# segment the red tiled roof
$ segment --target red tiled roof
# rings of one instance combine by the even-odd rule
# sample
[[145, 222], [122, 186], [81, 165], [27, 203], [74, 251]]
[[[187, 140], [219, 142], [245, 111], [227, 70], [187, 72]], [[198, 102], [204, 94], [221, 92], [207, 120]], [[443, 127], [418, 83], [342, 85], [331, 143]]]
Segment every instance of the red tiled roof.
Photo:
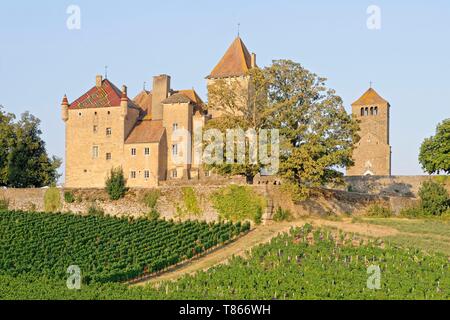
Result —
[[[117, 88], [114, 84], [107, 79], [102, 81], [102, 86], [100, 87], [95, 86], [83, 95], [70, 104], [69, 108], [72, 109], [97, 108], [119, 106], [121, 101], [122, 95], [121, 90]], [[137, 108], [137, 106], [128, 98], [129, 106], [133, 108]]]
[[220, 61], [207, 78], [221, 78], [226, 77], [241, 76], [246, 74], [251, 67], [251, 56], [245, 45], [239, 36], [237, 37], [228, 49]]
[[126, 144], [143, 143], [152, 143], [159, 142], [163, 135], [165, 130], [162, 120], [142, 120], [137, 122], [131, 132], [127, 138], [125, 142]]

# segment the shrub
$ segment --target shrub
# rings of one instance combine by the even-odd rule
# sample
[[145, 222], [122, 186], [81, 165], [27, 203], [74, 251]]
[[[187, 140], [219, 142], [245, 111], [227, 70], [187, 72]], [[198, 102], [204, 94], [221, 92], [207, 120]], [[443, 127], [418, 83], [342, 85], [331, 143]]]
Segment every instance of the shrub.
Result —
[[200, 208], [194, 189], [191, 187], [183, 187], [182, 189], [183, 203], [182, 205], [177, 205], [176, 209], [177, 213], [176, 212], [177, 217], [188, 216], [201, 216], [202, 212], [201, 208]]
[[250, 186], [229, 185], [220, 189], [212, 194], [211, 198], [214, 208], [219, 212], [219, 218], [234, 221], [241, 221], [249, 219], [257, 223], [261, 223], [262, 214], [266, 206], [266, 202], [264, 198], [254, 193]]
[[71, 203], [75, 202], [75, 198], [73, 193], [70, 191], [65, 191], [64, 194], [64, 199], [66, 203]]
[[44, 195], [44, 210], [47, 212], [57, 212], [61, 207], [61, 202], [60, 191], [55, 187], [49, 187], [51, 188], [47, 189]]
[[147, 218], [150, 220], [158, 220], [160, 218], [160, 214], [157, 210], [153, 208], [153, 209], [150, 210], [147, 214]]
[[127, 191], [126, 184], [126, 180], [124, 176], [123, 171], [121, 167], [117, 168], [112, 168], [108, 177], [105, 184], [106, 184], [106, 190], [111, 200], [118, 200], [124, 197]]
[[419, 191], [419, 196], [421, 200], [421, 207], [424, 215], [429, 215], [440, 216], [444, 212], [450, 207], [450, 200], [449, 195], [446, 189], [439, 183], [432, 181], [425, 181], [422, 185]]
[[160, 191], [156, 189], [152, 189], [144, 194], [142, 201], [148, 208], [152, 209], [156, 208], [157, 203], [160, 196]]
[[104, 216], [105, 214], [103, 209], [101, 208], [94, 202], [95, 203], [92, 203], [88, 209], [88, 213], [89, 215], [100, 216]]
[[400, 211], [400, 215], [405, 217], [412, 218], [419, 217], [424, 215], [422, 208], [420, 206], [416, 206], [416, 207], [405, 208]]
[[374, 217], [383, 217], [385, 218], [390, 217], [393, 215], [392, 211], [388, 208], [384, 206], [377, 204], [375, 204], [368, 207], [366, 214], [367, 212], [367, 216]]
[[10, 203], [9, 199], [5, 198], [0, 198], [0, 210], [8, 210], [9, 208], [9, 201]]
[[289, 221], [291, 218], [291, 213], [289, 210], [285, 210], [280, 207], [278, 207], [273, 217], [273, 220], [278, 222], [283, 221]]

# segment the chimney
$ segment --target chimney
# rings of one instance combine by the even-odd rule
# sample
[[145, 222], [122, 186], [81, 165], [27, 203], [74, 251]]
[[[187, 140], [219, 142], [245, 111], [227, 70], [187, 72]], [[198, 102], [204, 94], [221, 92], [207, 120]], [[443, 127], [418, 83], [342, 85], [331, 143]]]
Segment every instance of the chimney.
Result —
[[96, 87], [99, 88], [103, 85], [102, 84], [103, 79], [102, 75], [97, 75], [96, 78]]
[[255, 68], [256, 66], [256, 55], [257, 54], [253, 53], [251, 55], [251, 68]]
[[170, 88], [170, 80], [171, 80], [170, 76], [164, 74], [162, 75], [156, 76], [153, 78], [152, 101], [152, 120], [161, 120], [163, 117], [163, 106], [161, 102], [169, 96]]
[[124, 84], [122, 87], [121, 94], [121, 101], [120, 105], [121, 109], [121, 113], [122, 117], [126, 117], [128, 109], [128, 103], [127, 88]]

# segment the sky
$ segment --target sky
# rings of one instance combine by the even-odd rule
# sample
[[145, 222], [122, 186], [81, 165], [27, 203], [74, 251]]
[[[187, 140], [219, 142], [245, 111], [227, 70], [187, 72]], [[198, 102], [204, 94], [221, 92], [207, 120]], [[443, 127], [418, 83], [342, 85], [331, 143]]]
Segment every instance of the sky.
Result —
[[[141, 91], [144, 83], [151, 84], [153, 75], [170, 74], [173, 89], [195, 89], [206, 101], [206, 78], [236, 36], [240, 25], [240, 35], [249, 50], [256, 53], [258, 66], [267, 66], [275, 59], [290, 59], [300, 63], [309, 70], [328, 79], [327, 85], [343, 98], [346, 109], [350, 112], [352, 103], [367, 90], [371, 81], [375, 90], [391, 103], [391, 118], [392, 174], [397, 175], [413, 175], [424, 174], [417, 159], [420, 145], [424, 138], [433, 135], [437, 124], [450, 116], [450, 2], [446, 0], [422, 1], [391, 0], [351, 1], [238, 0], [216, 1], [206, 0], [136, 1], [75, 0], [67, 1], [0, 1], [0, 103], [8, 111], [18, 115], [27, 110], [42, 120], [43, 138], [50, 154], [64, 158], [64, 124], [61, 118], [60, 102], [65, 93], [72, 102], [95, 84], [95, 74], [102, 74], [108, 65], [108, 78], [119, 87], [126, 83], [131, 97]], [[79, 28], [74, 23], [72, 5], [79, 7]]]

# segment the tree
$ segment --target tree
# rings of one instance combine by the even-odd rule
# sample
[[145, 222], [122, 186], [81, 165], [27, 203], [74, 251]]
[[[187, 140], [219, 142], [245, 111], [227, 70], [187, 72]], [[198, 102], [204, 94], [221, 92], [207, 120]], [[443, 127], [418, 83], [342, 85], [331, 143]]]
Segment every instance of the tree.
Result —
[[450, 208], [450, 198], [448, 193], [446, 189], [440, 184], [436, 182], [432, 181], [425, 181], [421, 186], [419, 191], [419, 195], [421, 200], [421, 206], [422, 210], [425, 215], [430, 215], [439, 216], [443, 213]]
[[14, 122], [15, 116], [0, 111], [0, 148], [1, 172], [0, 183], [5, 186], [20, 188], [31, 187], [40, 187], [55, 184], [60, 175], [57, 171], [61, 164], [61, 160], [56, 157], [50, 158], [47, 154], [45, 147], [45, 142], [41, 139], [40, 120], [32, 115], [28, 112], [23, 113], [19, 121]]
[[126, 180], [124, 176], [123, 169], [120, 167], [116, 168], [112, 168], [109, 175], [106, 180], [105, 185], [106, 183], [106, 190], [111, 200], [118, 200], [124, 197], [126, 193], [127, 189], [126, 184]]
[[420, 148], [419, 161], [426, 172], [430, 174], [444, 172], [448, 174], [450, 173], [450, 118], [445, 120], [437, 126], [435, 136], [425, 139]]
[[3, 112], [3, 106], [0, 105], [0, 185], [5, 186], [8, 182], [8, 155], [11, 151], [14, 139], [14, 124], [15, 115], [10, 113]]
[[[289, 60], [278, 60], [264, 69], [252, 69], [249, 74], [251, 94], [238, 97], [243, 90], [235, 87], [243, 86], [238, 82], [230, 83], [227, 79], [217, 83], [210, 92], [215, 95], [208, 108], [219, 108], [225, 116], [209, 121], [206, 128], [230, 129], [238, 126], [244, 129], [252, 128], [256, 130], [276, 128], [280, 130], [280, 168], [278, 175], [282, 177], [293, 193], [295, 199], [305, 199], [312, 187], [318, 187], [330, 182], [342, 182], [343, 174], [337, 170], [354, 164], [351, 157], [355, 144], [359, 139], [357, 133], [359, 129], [358, 123], [345, 111], [342, 100], [332, 89], [328, 89], [325, 84], [326, 80], [307, 70], [299, 64]], [[250, 165], [247, 157], [245, 165], [224, 164], [212, 165], [217, 172], [250, 175], [261, 170], [262, 164]]]

